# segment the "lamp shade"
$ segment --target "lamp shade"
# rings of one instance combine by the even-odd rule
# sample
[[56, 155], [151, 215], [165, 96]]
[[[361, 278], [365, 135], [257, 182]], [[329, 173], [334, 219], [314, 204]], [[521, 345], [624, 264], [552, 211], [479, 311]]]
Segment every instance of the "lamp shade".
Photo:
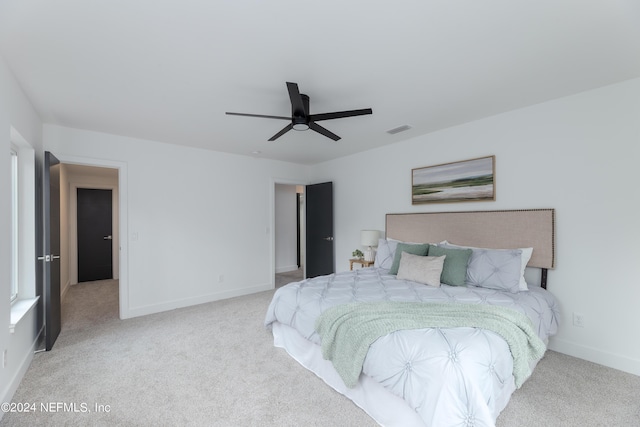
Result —
[[376, 246], [378, 245], [379, 235], [379, 231], [377, 230], [362, 230], [361, 233], [361, 245], [364, 246]]

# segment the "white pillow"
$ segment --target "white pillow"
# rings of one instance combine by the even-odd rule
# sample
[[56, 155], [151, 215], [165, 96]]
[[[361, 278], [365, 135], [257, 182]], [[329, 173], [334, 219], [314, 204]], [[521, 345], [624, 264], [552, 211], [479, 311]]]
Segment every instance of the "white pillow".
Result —
[[[533, 248], [515, 248], [521, 250], [521, 267], [519, 285], [519, 291], [528, 291], [528, 285], [524, 277], [525, 269], [532, 255]], [[439, 243], [442, 244], [449, 245], [449, 246], [462, 248], [469, 249], [484, 249], [475, 247], [457, 245], [450, 243], [446, 240]], [[511, 250], [509, 249], [490, 249], [493, 250]]]
[[402, 252], [398, 270], [397, 278], [403, 280], [408, 280], [436, 287], [440, 287], [440, 280], [446, 255], [435, 257], [414, 255], [406, 252]]
[[374, 267], [379, 268], [390, 269], [393, 262], [397, 245], [399, 241], [392, 239], [379, 239], [377, 250], [374, 263]]

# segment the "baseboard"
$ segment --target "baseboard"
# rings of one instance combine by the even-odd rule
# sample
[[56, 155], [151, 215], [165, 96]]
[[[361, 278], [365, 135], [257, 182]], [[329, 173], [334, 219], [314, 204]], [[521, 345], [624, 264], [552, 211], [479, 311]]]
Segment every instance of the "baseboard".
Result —
[[[6, 388], [2, 391], [3, 395], [0, 402], [11, 402], [14, 395], [27, 371], [33, 359], [37, 344], [39, 335], [38, 333], [29, 350], [27, 351], [14, 375], [9, 382]], [[0, 411], [0, 421], [4, 415], [4, 411]]]
[[298, 270], [299, 267], [296, 265], [292, 265], [294, 266], [276, 267], [275, 272], [276, 274], [289, 272]]
[[578, 344], [573, 342], [555, 338], [551, 338], [549, 344], [549, 348], [554, 351], [582, 359], [625, 372], [640, 376], [640, 360], [621, 355], [603, 351], [599, 349]]
[[164, 303], [135, 307], [130, 307], [125, 314], [121, 313], [121, 319], [137, 317], [176, 309], [177, 309], [210, 302], [241, 296], [274, 289], [274, 283], [270, 283], [238, 289], [232, 289], [202, 296], [171, 301]]
[[67, 282], [63, 288], [61, 294], [61, 301], [64, 301], [64, 297], [65, 298], [67, 293], [70, 288], [71, 284], [70, 281], [67, 281]]

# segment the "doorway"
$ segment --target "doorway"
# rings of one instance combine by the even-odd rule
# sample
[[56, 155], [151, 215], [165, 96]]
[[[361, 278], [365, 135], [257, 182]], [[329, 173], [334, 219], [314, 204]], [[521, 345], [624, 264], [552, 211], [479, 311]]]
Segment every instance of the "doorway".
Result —
[[275, 281], [276, 287], [290, 282], [302, 280], [304, 276], [305, 257], [304, 232], [304, 185], [274, 183], [274, 249]]
[[[273, 259], [275, 288], [280, 285], [310, 277], [333, 273], [335, 269], [333, 233], [333, 189], [331, 182], [309, 185], [274, 181], [273, 186]], [[299, 268], [297, 280], [287, 280], [291, 277], [282, 277], [295, 270], [295, 265]], [[296, 255], [300, 256], [296, 264]]]
[[[63, 167], [61, 187], [65, 189], [61, 195], [62, 209], [61, 216], [63, 220], [61, 224], [61, 251], [66, 257], [61, 274], [63, 299], [67, 292], [79, 291], [78, 284], [87, 291], [93, 292], [94, 285], [112, 289], [117, 294], [113, 296], [118, 302], [114, 317], [127, 318], [126, 242], [122, 241], [121, 229], [126, 226], [126, 205], [126, 178], [126, 166], [106, 161], [104, 164], [79, 162], [78, 159], [69, 159], [59, 156]], [[82, 261], [84, 249], [82, 249], [82, 237], [78, 235], [82, 228], [82, 194], [85, 190], [93, 190], [90, 192], [105, 195], [110, 193], [111, 213], [111, 234], [100, 235], [100, 241], [93, 244], [102, 245], [106, 243], [110, 254], [105, 255], [111, 258], [111, 267], [102, 267], [102, 274], [106, 280], [93, 281], [91, 277], [83, 276], [82, 269]], [[111, 239], [103, 239], [110, 235]], [[80, 208], [80, 217], [77, 215]], [[80, 203], [78, 198], [80, 193]]]
[[[91, 242], [104, 247], [103, 242], [110, 246], [112, 266], [110, 272], [104, 274], [117, 281], [120, 277], [120, 258], [119, 249], [121, 245], [119, 230], [121, 226], [120, 207], [121, 191], [119, 183], [119, 170], [114, 168], [89, 166], [63, 163], [63, 169], [64, 173], [63, 184], [66, 189], [63, 200], [66, 196], [66, 205], [69, 211], [62, 215], [66, 220], [66, 225], [62, 227], [63, 252], [68, 254], [67, 270], [63, 272], [62, 284], [74, 285], [88, 280], [79, 276], [80, 270], [79, 261], [83, 256], [80, 252], [79, 244], [81, 239], [78, 233], [81, 226], [78, 215], [79, 205], [78, 194], [86, 190], [98, 190], [90, 192], [104, 196], [111, 192], [111, 234], [100, 235], [100, 242]], [[111, 240], [104, 240], [104, 236], [112, 235]], [[99, 201], [103, 205], [107, 201]], [[91, 217], [96, 212], [90, 212]]]
[[[36, 242], [38, 247], [42, 247], [43, 253], [37, 252], [38, 257], [45, 261], [45, 268], [36, 270], [36, 292], [44, 296], [42, 310], [38, 325], [42, 320], [44, 333], [37, 343], [37, 349], [50, 349], [57, 335], [52, 328], [60, 328], [62, 322], [50, 318], [52, 313], [61, 314], [61, 303], [71, 284], [77, 284], [77, 226], [76, 209], [77, 175], [82, 175], [91, 186], [100, 186], [101, 172], [107, 171], [116, 178], [107, 187], [115, 190], [113, 198], [114, 223], [113, 266], [114, 277], [117, 281], [117, 294], [118, 307], [116, 315], [122, 320], [130, 317], [128, 301], [128, 248], [126, 241], [120, 242], [121, 230], [127, 230], [127, 164], [115, 161], [61, 155], [45, 152], [41, 173], [36, 180], [36, 206], [37, 224], [41, 224], [36, 230]], [[60, 222], [54, 226], [48, 222], [52, 200], [56, 200], [56, 210]], [[47, 269], [45, 251], [59, 268], [54, 273]], [[46, 188], [57, 187], [57, 197], [50, 197], [46, 192]], [[60, 244], [53, 253], [49, 246], [54, 237]], [[54, 293], [50, 289], [52, 273], [58, 282]], [[56, 166], [56, 177], [51, 183], [51, 166]]]

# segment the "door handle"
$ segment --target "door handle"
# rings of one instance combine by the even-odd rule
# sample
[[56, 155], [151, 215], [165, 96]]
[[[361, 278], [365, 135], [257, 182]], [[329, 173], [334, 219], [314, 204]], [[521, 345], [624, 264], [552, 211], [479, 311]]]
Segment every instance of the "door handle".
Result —
[[325, 237], [323, 239], [328, 241], [332, 241], [335, 239], [332, 237]]
[[112, 240], [112, 236], [110, 235], [106, 236], [105, 237], [104, 235], [103, 240]]

